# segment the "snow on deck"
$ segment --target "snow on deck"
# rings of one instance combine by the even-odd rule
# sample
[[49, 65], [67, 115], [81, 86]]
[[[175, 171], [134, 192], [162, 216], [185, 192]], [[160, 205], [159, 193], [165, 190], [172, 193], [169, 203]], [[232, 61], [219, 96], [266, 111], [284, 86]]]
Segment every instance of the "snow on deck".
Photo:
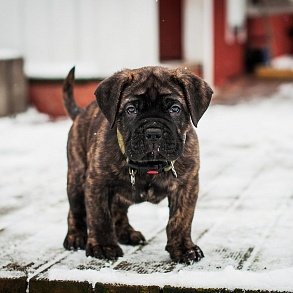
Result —
[[[125, 255], [114, 263], [86, 257], [84, 251], [70, 252], [64, 250], [62, 244], [66, 231], [66, 220], [68, 207], [66, 191], [66, 145], [67, 135], [71, 122], [67, 120], [50, 121], [48, 117], [31, 110], [14, 118], [1, 118], [0, 124], [0, 292], [9, 292], [8, 288], [17, 288], [16, 292], [25, 292], [29, 280], [29, 292], [64, 292], [58, 286], [60, 280], [90, 293], [97, 282], [96, 292], [104, 292], [99, 290], [101, 283], [146, 286], [154, 286], [143, 292], [159, 292], [159, 287], [214, 288], [279, 291], [293, 291], [293, 84], [282, 85], [277, 95], [233, 106], [213, 105], [199, 123], [198, 132], [201, 149], [201, 188], [192, 231], [193, 238], [203, 250], [206, 257], [198, 263], [187, 265], [172, 263], [164, 249], [166, 242], [165, 228], [168, 217], [168, 209], [166, 200], [158, 205], [146, 203], [130, 207], [130, 221], [136, 229], [141, 230], [148, 240], [147, 245], [136, 247], [122, 246]], [[80, 283], [69, 283], [76, 280]]]

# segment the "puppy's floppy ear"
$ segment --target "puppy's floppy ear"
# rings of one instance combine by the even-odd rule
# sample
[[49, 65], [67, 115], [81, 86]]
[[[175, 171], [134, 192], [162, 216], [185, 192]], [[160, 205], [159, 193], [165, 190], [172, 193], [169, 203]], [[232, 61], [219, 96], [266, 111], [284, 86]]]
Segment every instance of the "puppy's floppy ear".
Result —
[[101, 82], [95, 92], [96, 100], [101, 110], [109, 122], [112, 129], [114, 125], [119, 108], [122, 94], [127, 84], [130, 80], [130, 75], [128, 70], [125, 70], [118, 72], [106, 79]]
[[204, 113], [207, 109], [210, 103], [213, 92], [207, 83], [199, 77], [195, 75], [189, 71], [184, 69], [176, 69], [176, 76], [177, 80], [183, 89], [186, 101], [191, 117], [194, 126], [197, 126], [198, 122]]

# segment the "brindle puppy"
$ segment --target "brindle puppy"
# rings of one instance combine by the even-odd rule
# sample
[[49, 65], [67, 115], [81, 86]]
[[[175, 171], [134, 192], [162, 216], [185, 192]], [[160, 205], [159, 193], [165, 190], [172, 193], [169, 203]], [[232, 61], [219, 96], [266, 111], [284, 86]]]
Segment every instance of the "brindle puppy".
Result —
[[65, 249], [86, 249], [86, 255], [99, 258], [114, 259], [124, 255], [118, 243], [136, 245], [143, 243], [146, 238], [129, 224], [127, 213], [128, 208], [131, 204], [146, 201], [157, 203], [168, 196], [170, 214], [167, 229], [167, 241], [166, 249], [174, 261], [188, 263], [199, 260], [204, 256], [200, 248], [191, 241], [191, 226], [198, 194], [199, 153], [197, 136], [190, 121], [196, 126], [209, 105], [213, 91], [203, 80], [184, 69], [169, 69], [161, 67], [145, 67], [137, 69], [120, 71], [102, 82], [95, 92], [97, 103], [93, 102], [85, 109], [78, 108], [73, 97], [74, 67], [70, 72], [64, 84], [64, 100], [66, 108], [73, 121], [68, 140], [68, 179], [67, 188], [70, 207], [68, 218], [68, 231], [64, 243]]

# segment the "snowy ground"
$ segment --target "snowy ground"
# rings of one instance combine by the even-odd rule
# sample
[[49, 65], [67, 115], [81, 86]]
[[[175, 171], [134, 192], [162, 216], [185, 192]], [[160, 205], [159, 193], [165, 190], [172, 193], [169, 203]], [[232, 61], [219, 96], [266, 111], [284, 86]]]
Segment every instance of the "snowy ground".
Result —
[[272, 63], [273, 64], [271, 64], [273, 68], [283, 70], [293, 70], [293, 55], [281, 55], [281, 56], [273, 58]]
[[66, 119], [53, 122], [32, 109], [14, 118], [0, 118], [0, 277], [20, 277], [88, 281], [93, 285], [97, 282], [130, 284], [206, 288], [234, 288], [293, 291], [293, 105], [293, 84], [288, 84], [281, 87], [278, 93], [273, 96], [234, 106], [212, 106], [200, 122], [197, 130], [200, 140], [202, 165], [201, 172], [201, 191], [193, 227], [193, 237], [202, 248], [206, 256], [201, 262], [189, 266], [172, 264], [164, 248], [166, 242], [165, 227], [169, 215], [166, 201], [157, 206], [146, 203], [131, 208], [130, 216], [133, 226], [142, 231], [149, 243], [144, 247], [135, 248], [123, 246], [125, 256], [116, 262], [107, 262], [85, 257], [84, 252], [68, 252], [63, 250], [62, 245], [66, 230], [66, 216], [68, 207], [65, 190], [66, 180], [66, 157], [65, 148], [70, 121]]

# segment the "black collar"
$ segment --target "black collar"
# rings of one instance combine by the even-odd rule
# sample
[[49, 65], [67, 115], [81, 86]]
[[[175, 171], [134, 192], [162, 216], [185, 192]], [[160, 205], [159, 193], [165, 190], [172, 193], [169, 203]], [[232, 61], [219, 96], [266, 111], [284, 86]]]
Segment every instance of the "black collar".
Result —
[[173, 176], [176, 178], [178, 177], [175, 169], [174, 164], [175, 161], [167, 161], [149, 162], [143, 163], [133, 162], [128, 160], [128, 165], [127, 165], [129, 172], [130, 177], [130, 181], [132, 185], [133, 188], [135, 188], [135, 181], [136, 181], [135, 177], [137, 173], [140, 175], [146, 175], [144, 174], [152, 175], [156, 175], [160, 173], [165, 172], [172, 171]]
[[139, 162], [134, 162], [129, 160], [127, 166], [129, 169], [133, 170], [140, 175], [148, 174], [151, 175], [155, 175], [163, 172], [167, 172], [171, 170], [172, 170], [173, 164], [175, 162], [167, 161], [159, 161]]

